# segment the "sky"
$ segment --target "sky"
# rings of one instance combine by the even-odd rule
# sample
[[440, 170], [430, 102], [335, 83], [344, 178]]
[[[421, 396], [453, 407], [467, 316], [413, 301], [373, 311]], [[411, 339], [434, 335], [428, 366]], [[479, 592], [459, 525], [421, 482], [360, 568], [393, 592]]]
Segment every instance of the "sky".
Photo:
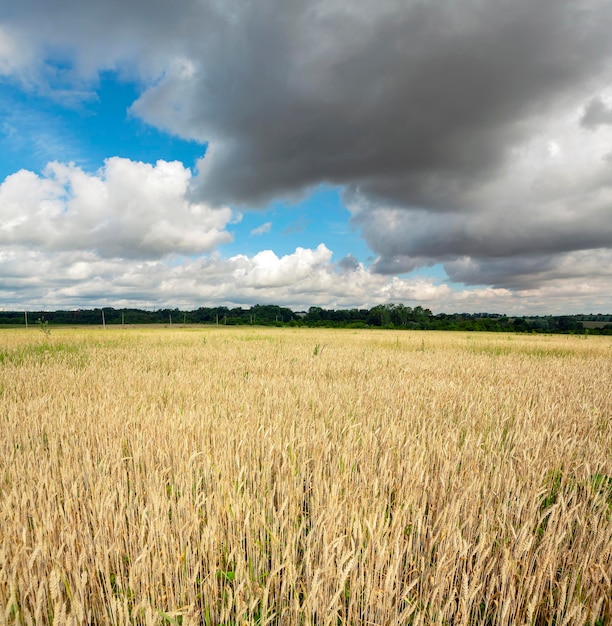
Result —
[[491, 312], [518, 315], [612, 313], [612, 36], [612, 0], [103, 0], [20, 0], [0, 7], [0, 309], [25, 310], [121, 307], [196, 309], [201, 306], [275, 304], [292, 308], [370, 308], [383, 302], [428, 307], [434, 312]]

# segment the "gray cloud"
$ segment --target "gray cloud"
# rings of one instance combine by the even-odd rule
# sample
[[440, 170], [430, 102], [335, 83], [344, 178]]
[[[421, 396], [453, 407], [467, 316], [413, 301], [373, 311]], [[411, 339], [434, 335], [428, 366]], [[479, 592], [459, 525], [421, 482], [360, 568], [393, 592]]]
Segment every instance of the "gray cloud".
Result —
[[603, 125], [612, 125], [612, 106], [606, 105], [600, 97], [594, 97], [585, 108], [581, 121], [583, 127], [593, 129]]
[[[464, 193], [503, 166], [509, 151], [530, 135], [542, 114], [547, 115], [559, 100], [569, 97], [579, 85], [585, 87], [607, 58], [610, 47], [609, 20], [596, 19], [588, 9], [577, 11], [572, 1], [537, 2], [514, 1], [433, 3], [383, 2], [380, 8], [366, 11], [363, 3], [315, 11], [312, 3], [289, 4], [281, 24], [265, 13], [272, 5], [258, 4], [258, 13], [240, 15], [248, 34], [237, 54], [227, 50], [234, 37], [228, 39], [211, 75], [190, 85], [190, 100], [223, 102], [223, 109], [192, 111], [188, 122], [206, 134], [206, 125], [213, 121], [215, 135], [209, 156], [202, 164], [202, 192], [212, 200], [254, 203], [324, 181], [343, 185], [375, 199], [445, 211], [465, 210]], [[149, 104], [144, 98], [137, 109], [147, 118]], [[604, 11], [602, 3], [590, 3], [590, 7]], [[166, 122], [152, 114], [152, 121]]]
[[51, 50], [54, 57], [74, 59], [68, 74], [76, 85], [102, 69], [117, 69], [140, 78], [145, 88], [131, 111], [146, 121], [181, 136], [210, 142], [191, 190], [197, 200], [213, 204], [262, 205], [274, 198], [298, 194], [323, 182], [341, 185], [357, 226], [379, 259], [374, 269], [382, 273], [395, 273], [442, 262], [453, 280], [521, 289], [544, 283], [552, 266], [574, 277], [565, 261], [572, 253], [612, 248], [612, 179], [609, 161], [612, 109], [605, 104], [612, 81], [612, 3], [608, 0], [461, 0], [434, 2], [399, 0], [321, 0], [181, 2], [180, 8], [165, 1], [115, 0], [92, 4], [77, 0], [23, 0], [6, 8], [5, 29], [24, 62], [0, 57], [0, 71], [30, 78], [30, 82], [49, 80], [47, 72], [34, 68], [37, 48]]
[[338, 263], [338, 266], [341, 271], [347, 273], [354, 272], [359, 269], [360, 265], [359, 261], [351, 253], [341, 259]]
[[558, 288], [565, 282], [581, 280], [601, 284], [608, 274], [607, 269], [612, 258], [612, 252], [604, 249], [565, 253], [552, 258], [546, 255], [537, 255], [516, 258], [510, 263], [507, 258], [487, 259], [485, 263], [482, 259], [464, 257], [447, 263], [445, 269], [453, 280], [473, 285], [482, 284], [503, 285], [511, 289], [536, 289], [543, 285], [556, 284]]

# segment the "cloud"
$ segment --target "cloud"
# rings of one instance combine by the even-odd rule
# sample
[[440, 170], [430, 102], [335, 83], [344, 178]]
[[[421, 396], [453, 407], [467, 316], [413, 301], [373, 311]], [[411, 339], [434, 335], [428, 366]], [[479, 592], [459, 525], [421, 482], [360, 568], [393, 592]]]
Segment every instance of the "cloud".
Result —
[[232, 273], [238, 286], [244, 288], [291, 288], [307, 289], [312, 283], [313, 277], [316, 277], [317, 282], [328, 273], [332, 253], [323, 243], [314, 250], [297, 247], [295, 253], [279, 258], [272, 250], [266, 250], [259, 252], [251, 258], [241, 255], [234, 257], [230, 260], [235, 267]]
[[[610, 18], [607, 5], [591, 2], [580, 12], [569, 1], [537, 3], [520, 1], [446, 3], [384, 2], [373, 8], [371, 3], [288, 3], [278, 15], [276, 3], [258, 3], [257, 12], [239, 10], [222, 49], [208, 51], [196, 75], [180, 82], [173, 72], [140, 100], [137, 109], [144, 118], [182, 134], [211, 138], [210, 151], [201, 164], [201, 191], [211, 200], [256, 203], [325, 181], [346, 186], [370, 197], [408, 206], [453, 210], [453, 197], [487, 178], [505, 164], [509, 152], [536, 131], [540, 116], [587, 85], [600, 70], [611, 49], [605, 19], [594, 20], [596, 10]], [[174, 101], [190, 103], [176, 116]], [[233, 51], [237, 31], [245, 40]], [[172, 97], [166, 96], [164, 86], [167, 80]], [[208, 103], [196, 108], [194, 102]]]
[[612, 106], [606, 104], [599, 95], [592, 99], [585, 108], [581, 121], [581, 123], [585, 128], [594, 129], [602, 125], [612, 125]]
[[271, 222], [266, 222], [258, 227], [251, 230], [250, 234], [253, 236], [257, 236], [268, 233], [270, 232], [272, 224]]
[[0, 25], [0, 76], [13, 76], [19, 73], [24, 62], [23, 54], [19, 47], [17, 37], [6, 28]]
[[283, 231], [283, 235], [289, 235], [293, 233], [299, 233], [305, 231], [309, 224], [309, 220], [304, 216], [300, 216], [297, 220], [289, 224], [285, 227]]
[[[346, 195], [355, 222], [372, 249], [380, 254], [373, 269], [386, 274], [407, 272], [419, 266], [443, 263], [451, 280], [471, 284], [485, 284], [518, 290], [545, 285], [552, 276], [589, 279], [593, 274], [593, 264], [582, 262], [588, 257], [599, 260], [601, 252], [612, 249], [612, 222], [609, 217], [612, 204], [612, 168], [606, 158], [612, 138], [612, 129], [601, 127], [595, 135], [578, 124], [580, 113], [578, 109], [540, 126], [540, 133], [509, 157], [506, 168], [478, 186], [457, 196], [456, 200], [466, 208], [447, 211], [378, 203], [360, 194]], [[604, 264], [596, 271], [612, 280], [608, 265]], [[580, 257], [583, 261], [575, 265], [566, 261]]]
[[360, 263], [352, 254], [348, 254], [348, 255], [341, 259], [338, 263], [338, 267], [343, 271], [348, 273], [350, 272], [354, 272], [360, 268]]
[[[457, 0], [453, 2], [423, 2], [416, 0], [353, 0], [226, 2], [186, 0], [180, 7], [158, 0], [142, 5], [141, 0], [110, 0], [92, 5], [75, 0], [23, 0], [7, 8], [0, 54], [1, 71], [57, 86], [71, 80], [76, 87], [109, 68], [141, 80], [142, 92], [131, 112], [167, 132], [210, 144], [189, 187], [200, 206], [262, 206], [274, 199], [297, 196], [322, 183], [341, 186], [357, 227], [378, 258], [375, 271], [394, 274], [442, 262], [453, 279], [519, 292], [545, 288], [553, 270], [573, 279], [588, 278], [587, 269], [570, 269], [567, 259], [612, 248], [612, 195], [610, 100], [612, 4], [607, 0]], [[143, 224], [136, 207], [133, 219], [110, 215], [125, 230], [116, 249], [100, 224], [101, 255], [134, 253], [151, 259], [177, 245], [180, 252], [209, 249], [225, 237], [230, 215], [206, 213], [204, 234], [188, 235], [185, 217], [194, 207], [187, 202], [178, 213], [178, 223], [151, 222], [145, 236], [132, 237], [133, 223]], [[57, 173], [31, 182], [52, 209], [56, 204]], [[50, 247], [67, 248], [71, 235], [53, 227]], [[10, 227], [20, 237], [40, 231], [33, 222]], [[52, 73], [54, 59], [63, 61], [61, 77]], [[51, 227], [65, 218], [42, 216]], [[78, 232], [94, 240], [84, 225]]]
[[[36, 310], [87, 308], [103, 306], [146, 308], [151, 306], [192, 309], [202, 306], [249, 306], [259, 303], [274, 303], [302, 311], [312, 305], [328, 308], [370, 308], [381, 303], [401, 302], [410, 306], [423, 305], [435, 311], [496, 312], [515, 314], [586, 312], [609, 311], [612, 307], [612, 290], [604, 288], [607, 280], [601, 271], [586, 284], [582, 279], [563, 280], [549, 276], [551, 280], [542, 287], [518, 291], [501, 288], [477, 287], [458, 290], [432, 279], [391, 277], [372, 272], [361, 264], [344, 259], [335, 264], [332, 252], [322, 243], [316, 249], [296, 248], [294, 252], [280, 257], [268, 249], [251, 256], [241, 255], [225, 258], [216, 253], [195, 258], [166, 257], [161, 259], [103, 258], [88, 250], [54, 251], [13, 246], [0, 249], [0, 298], [6, 308]], [[592, 262], [591, 267], [612, 261], [609, 254], [604, 254]], [[585, 258], [567, 259], [570, 264], [583, 262]]]
[[180, 163], [160, 161], [153, 165], [115, 157], [106, 161], [104, 167], [92, 175], [71, 164], [50, 163], [41, 176], [24, 169], [8, 177], [0, 186], [0, 246], [26, 246], [45, 251], [94, 251], [100, 258], [128, 258], [155, 259], [173, 253], [190, 255], [207, 252], [232, 238], [226, 227], [236, 217], [229, 208], [212, 208], [203, 203], [191, 202], [188, 197], [191, 172]]

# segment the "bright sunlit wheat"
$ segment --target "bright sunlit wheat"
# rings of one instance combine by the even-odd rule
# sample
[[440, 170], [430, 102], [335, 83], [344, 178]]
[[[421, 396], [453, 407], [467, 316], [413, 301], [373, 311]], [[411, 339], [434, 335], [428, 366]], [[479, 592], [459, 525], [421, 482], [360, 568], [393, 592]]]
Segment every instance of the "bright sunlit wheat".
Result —
[[110, 328], [103, 330], [53, 329], [49, 337], [35, 330], [0, 330], [0, 624], [48, 624], [470, 624], [608, 624], [612, 618], [612, 346], [610, 337], [532, 336], [347, 330], [183, 328]]

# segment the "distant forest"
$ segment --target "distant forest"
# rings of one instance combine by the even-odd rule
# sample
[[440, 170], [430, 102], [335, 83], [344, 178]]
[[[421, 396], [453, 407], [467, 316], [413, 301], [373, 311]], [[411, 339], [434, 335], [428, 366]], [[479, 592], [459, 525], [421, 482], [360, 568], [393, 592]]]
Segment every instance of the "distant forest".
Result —
[[488, 313], [433, 314], [429, 309], [418, 306], [413, 308], [399, 304], [386, 304], [367, 309], [327, 309], [311, 306], [308, 311], [295, 312], [290, 309], [274, 305], [256, 305], [249, 308], [203, 307], [189, 311], [167, 308], [150, 311], [131, 308], [116, 309], [111, 307], [91, 309], [48, 311], [0, 311], [0, 325], [26, 325], [32, 326], [75, 325], [193, 324], [290, 326], [348, 328], [373, 328], [513, 332], [595, 334], [612, 335], [612, 316], [603, 314], [517, 317]]

